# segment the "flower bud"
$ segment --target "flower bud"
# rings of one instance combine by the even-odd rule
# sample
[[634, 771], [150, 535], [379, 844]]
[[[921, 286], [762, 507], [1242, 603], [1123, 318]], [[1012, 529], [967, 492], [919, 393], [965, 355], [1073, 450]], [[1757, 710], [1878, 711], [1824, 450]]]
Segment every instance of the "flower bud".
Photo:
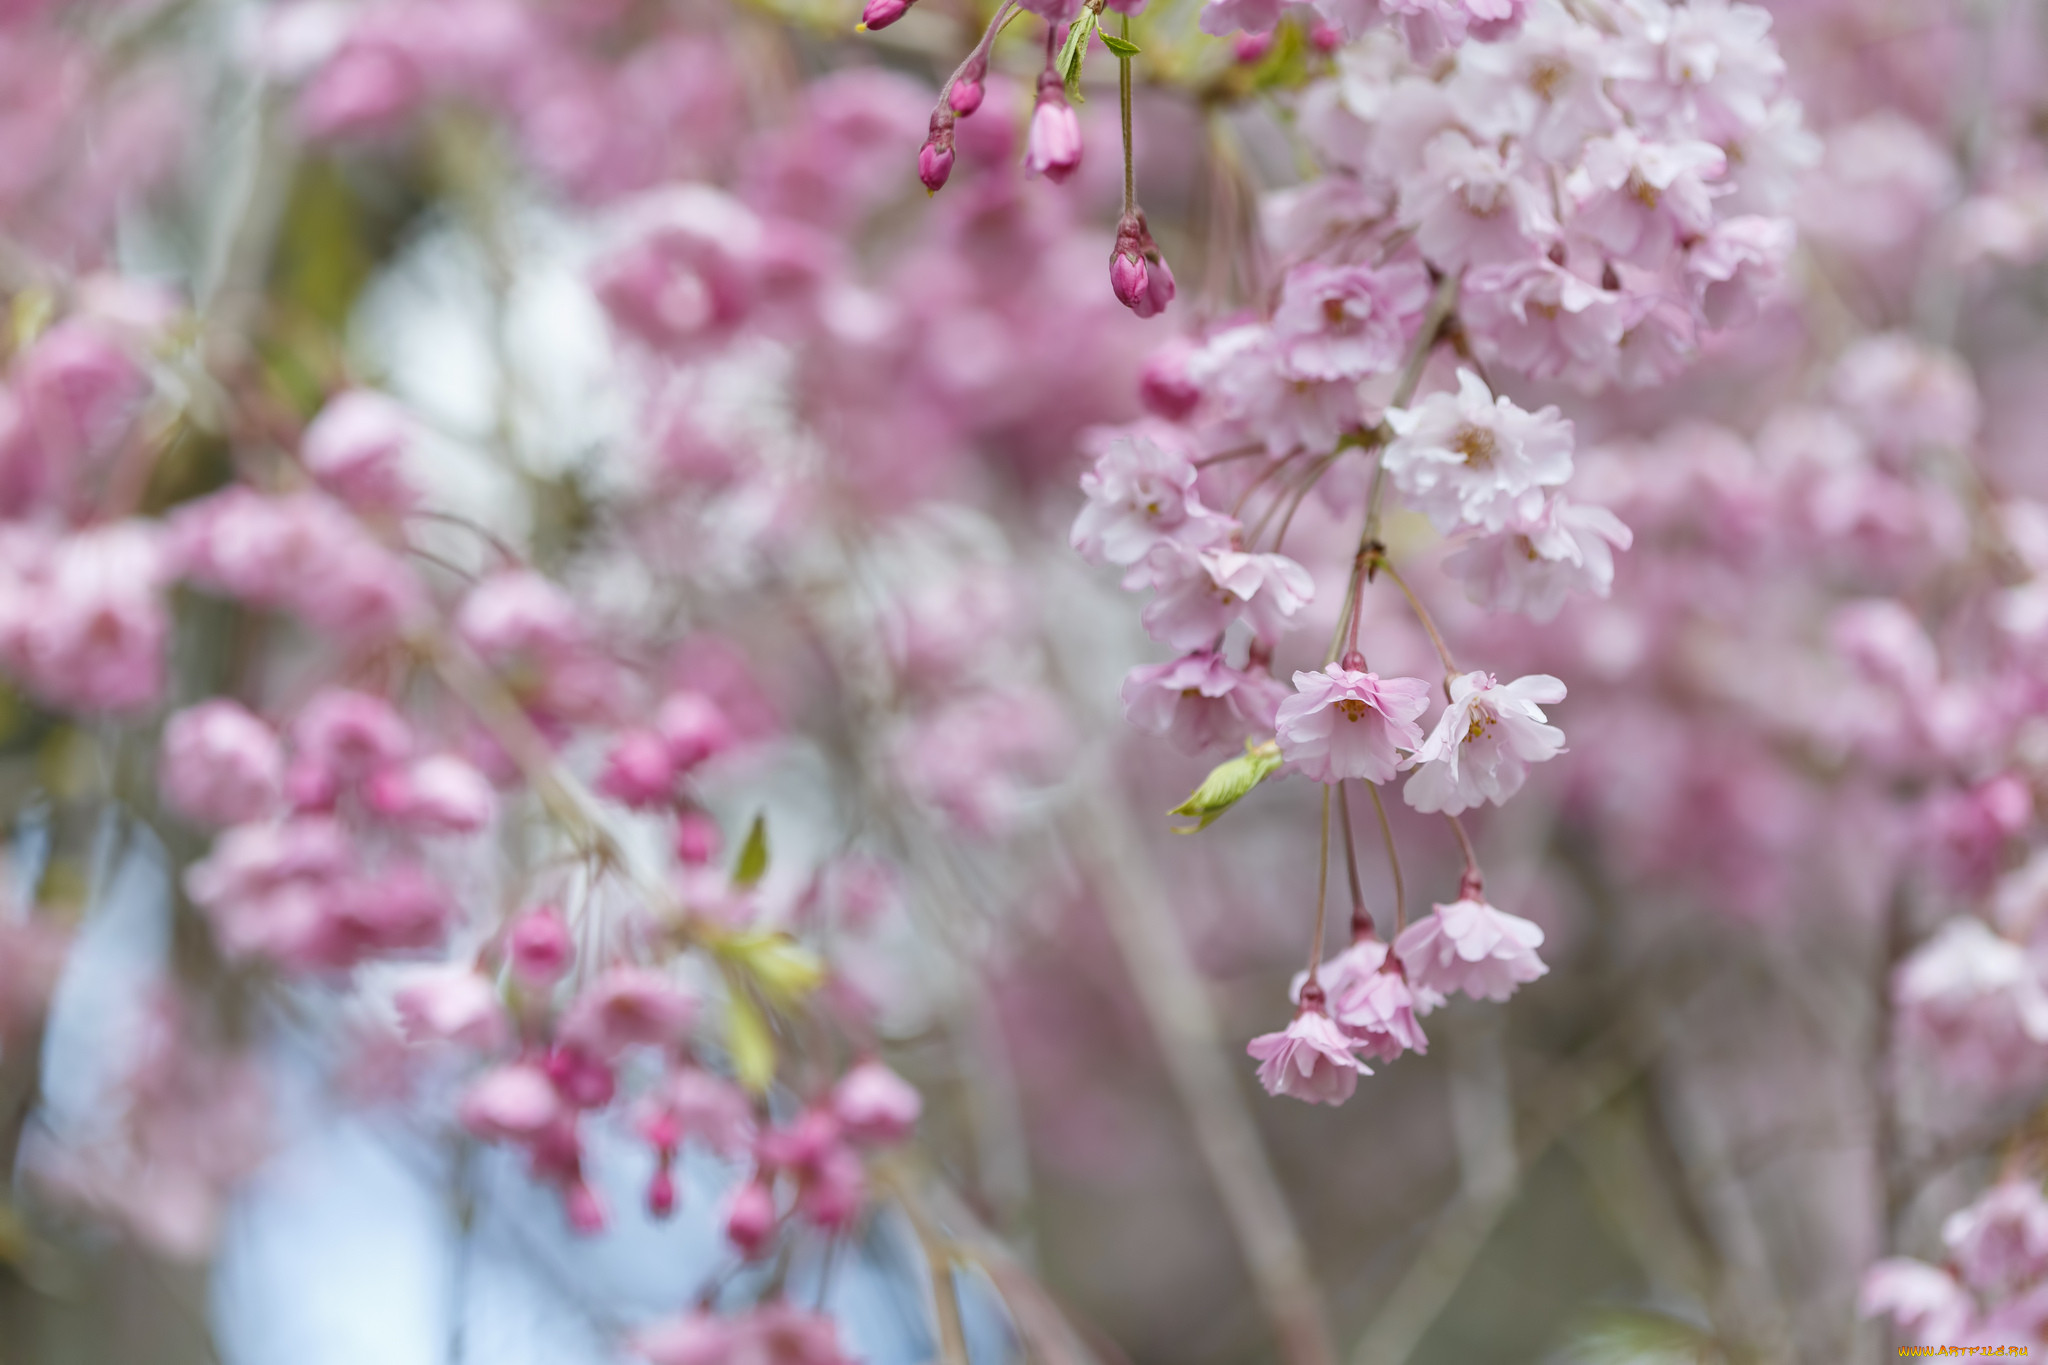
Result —
[[1240, 32], [1232, 38], [1233, 56], [1239, 63], [1249, 65], [1259, 62], [1272, 48], [1275, 38], [1274, 32], [1270, 30], [1263, 33]]
[[1148, 297], [1149, 289], [1145, 262], [1139, 255], [1118, 250], [1113, 254], [1110, 269], [1110, 277], [1113, 291], [1120, 302], [1135, 311], [1141, 311]]
[[521, 981], [534, 986], [550, 986], [568, 970], [573, 952], [569, 929], [559, 913], [551, 907], [544, 906], [519, 918], [510, 929], [508, 948], [512, 972]]
[[651, 1177], [646, 1196], [649, 1214], [657, 1219], [665, 1219], [673, 1214], [677, 1203], [677, 1194], [674, 1176], [666, 1164], [657, 1168]]
[[919, 152], [919, 177], [929, 194], [935, 194], [948, 180], [955, 159], [954, 142], [954, 115], [948, 108], [940, 107], [931, 117], [927, 139]]
[[674, 849], [678, 860], [686, 865], [695, 867], [707, 864], [716, 856], [720, 845], [720, 834], [716, 822], [703, 812], [689, 811], [678, 815], [674, 837]]
[[966, 67], [954, 78], [947, 91], [947, 104], [957, 116], [966, 117], [974, 113], [982, 104], [985, 94], [986, 61], [977, 59]]
[[1078, 167], [1082, 152], [1082, 137], [1078, 117], [1066, 100], [1060, 78], [1048, 70], [1040, 76], [1037, 102], [1030, 125], [1026, 162], [1029, 171], [1058, 183], [1062, 182]]
[[768, 1187], [757, 1180], [750, 1180], [737, 1190], [728, 1209], [725, 1231], [729, 1241], [749, 1259], [755, 1259], [765, 1251], [773, 1235], [777, 1219], [774, 1198]]
[[1155, 316], [1164, 311], [1176, 295], [1176, 285], [1170, 268], [1162, 255], [1155, 251], [1149, 260], [1147, 275], [1147, 288], [1146, 299], [1142, 305], [1134, 305], [1134, 311], [1141, 317]]
[[911, 6], [911, 0], [867, 0], [859, 27], [866, 31], [875, 31], [888, 27], [906, 14]]
[[572, 1228], [578, 1233], [586, 1236], [601, 1233], [606, 1226], [606, 1214], [601, 1200], [588, 1184], [579, 1179], [569, 1186], [564, 1193], [566, 1216]]

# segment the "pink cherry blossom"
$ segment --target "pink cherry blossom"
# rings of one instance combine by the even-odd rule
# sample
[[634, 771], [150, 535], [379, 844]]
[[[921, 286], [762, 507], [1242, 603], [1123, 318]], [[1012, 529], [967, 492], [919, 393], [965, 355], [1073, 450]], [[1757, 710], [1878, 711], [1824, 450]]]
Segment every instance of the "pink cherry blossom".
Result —
[[1276, 641], [1314, 594], [1313, 579], [1299, 563], [1280, 554], [1254, 554], [1225, 549], [1190, 555], [1177, 545], [1155, 546], [1142, 567], [1159, 592], [1142, 616], [1146, 630], [1170, 647], [1192, 651], [1210, 644], [1235, 621], [1243, 620], [1262, 641]]
[[1445, 571], [1463, 581], [1469, 599], [1493, 611], [1519, 612], [1537, 621], [1551, 620], [1574, 593], [1604, 599], [1612, 589], [1615, 571], [1613, 549], [1627, 549], [1633, 541], [1629, 528], [1605, 508], [1576, 504], [1562, 494], [1552, 493], [1533, 516], [1510, 519], [1498, 532], [1475, 539], [1445, 560]]
[[2048, 1039], [2048, 997], [2037, 966], [2020, 947], [1998, 936], [1980, 920], [1966, 916], [1952, 919], [1901, 963], [1893, 975], [1892, 996], [1908, 1035], [1974, 1080], [1999, 1081], [2025, 1071], [2036, 1060], [2040, 1046]]
[[1291, 766], [1317, 782], [1335, 783], [1351, 777], [1381, 783], [1393, 777], [1404, 751], [1413, 751], [1423, 739], [1416, 721], [1426, 707], [1430, 685], [1418, 678], [1388, 678], [1331, 663], [1319, 672], [1297, 672], [1293, 678], [1297, 692], [1282, 702], [1277, 711], [1277, 738], [1283, 755]]
[[278, 807], [284, 783], [283, 749], [271, 729], [238, 703], [222, 697], [178, 712], [165, 725], [161, 780], [166, 799], [173, 808], [193, 819], [222, 826], [254, 821]]
[[1252, 1039], [1246, 1050], [1259, 1063], [1259, 1079], [1270, 1095], [1286, 1095], [1311, 1103], [1340, 1105], [1355, 1092], [1358, 1075], [1372, 1075], [1371, 1069], [1351, 1054], [1352, 1042], [1321, 1008], [1304, 1006], [1285, 1030]]
[[1049, 72], [1039, 80], [1037, 101], [1030, 123], [1026, 167], [1033, 174], [1043, 176], [1057, 183], [1062, 182], [1078, 167], [1082, 153], [1082, 137], [1078, 117], [1067, 102], [1058, 77]]
[[482, 1051], [490, 1051], [509, 1039], [509, 1023], [492, 983], [466, 968], [436, 969], [410, 981], [393, 999], [407, 1037], [415, 1042], [432, 1041], [457, 1043]]
[[524, 913], [513, 921], [508, 935], [507, 948], [513, 974], [523, 983], [547, 987], [565, 974], [574, 957], [574, 948], [567, 924], [552, 906], [543, 906]]
[[1093, 562], [1128, 566], [1140, 562], [1156, 544], [1169, 540], [1191, 550], [1210, 549], [1225, 540], [1228, 522], [1205, 508], [1195, 487], [1196, 471], [1188, 457], [1140, 435], [1112, 441], [1082, 477], [1082, 490], [1088, 500], [1074, 522], [1071, 539], [1074, 549]]
[[300, 443], [300, 457], [310, 474], [328, 493], [355, 508], [372, 511], [402, 511], [412, 506], [417, 496], [402, 468], [415, 436], [410, 417], [392, 400], [372, 390], [350, 389], [333, 397], [308, 426]]
[[1460, 370], [1457, 392], [1433, 394], [1412, 408], [1390, 410], [1386, 417], [1396, 436], [1383, 453], [1384, 466], [1398, 488], [1445, 532], [1469, 525], [1497, 533], [1512, 521], [1529, 520], [1540, 513], [1545, 489], [1563, 484], [1572, 473], [1573, 430], [1553, 406], [1529, 414], [1504, 397], [1497, 399], [1471, 370]]
[[1404, 799], [1416, 810], [1454, 815], [1487, 802], [1502, 804], [1519, 790], [1526, 777], [1528, 763], [1544, 761], [1563, 751], [1563, 732], [1547, 723], [1540, 705], [1561, 702], [1567, 693], [1563, 683], [1550, 675], [1530, 675], [1503, 685], [1485, 672], [1470, 672], [1450, 680], [1450, 700], [1430, 734], [1407, 761], [1413, 772], [1404, 788]]
[[1232, 668], [1219, 653], [1199, 651], [1165, 663], [1138, 667], [1127, 676], [1122, 691], [1126, 718], [1141, 731], [1166, 737], [1185, 752], [1197, 753], [1273, 730], [1279, 705], [1288, 694], [1285, 687], [1262, 670]]
[[1414, 264], [1397, 264], [1384, 269], [1320, 266], [1300, 267], [1288, 274], [1273, 322], [1282, 370], [1291, 376], [1315, 380], [1355, 379], [1396, 370], [1404, 358], [1409, 338], [1431, 291], [1426, 272]]
[[857, 1141], [884, 1144], [905, 1141], [913, 1131], [923, 1103], [916, 1089], [880, 1062], [871, 1060], [857, 1065], [838, 1081], [832, 1092], [833, 1111], [847, 1135]]
[[1475, 999], [1506, 1000], [1518, 986], [1537, 980], [1549, 970], [1534, 951], [1545, 941], [1543, 931], [1530, 921], [1496, 909], [1473, 891], [1453, 903], [1434, 905], [1432, 914], [1410, 925], [1395, 941], [1394, 949], [1415, 988], [1432, 990], [1446, 996], [1460, 991]]
[[488, 1140], [519, 1141], [536, 1136], [558, 1120], [562, 1112], [562, 1102], [550, 1078], [539, 1068], [525, 1062], [500, 1066], [482, 1075], [464, 1094], [459, 1108], [462, 1124], [477, 1136]]
[[1904, 1341], [1920, 1345], [1944, 1345], [1961, 1341], [1975, 1313], [1974, 1301], [1953, 1276], [1937, 1267], [1905, 1258], [1890, 1258], [1873, 1264], [1863, 1278], [1859, 1302], [1861, 1312], [1868, 1317], [1891, 1317]]
[[665, 975], [649, 968], [622, 966], [608, 969], [583, 990], [564, 1018], [558, 1034], [601, 1057], [611, 1057], [632, 1045], [667, 1047], [679, 1043], [696, 1015], [696, 999]]

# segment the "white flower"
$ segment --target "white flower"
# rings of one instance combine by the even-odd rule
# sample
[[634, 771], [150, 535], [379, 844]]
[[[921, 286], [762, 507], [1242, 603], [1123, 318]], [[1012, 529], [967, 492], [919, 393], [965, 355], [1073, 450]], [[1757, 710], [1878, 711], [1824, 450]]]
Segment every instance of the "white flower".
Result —
[[1573, 427], [1553, 406], [1529, 414], [1505, 398], [1496, 399], [1477, 375], [1461, 369], [1456, 393], [1435, 393], [1411, 409], [1390, 409], [1385, 418], [1396, 434], [1381, 458], [1398, 488], [1446, 534], [1464, 524], [1496, 532], [1513, 520], [1534, 518], [1542, 509], [1544, 489], [1565, 483], [1572, 473]]
[[1572, 505], [1562, 494], [1552, 494], [1534, 516], [1514, 519], [1495, 534], [1478, 539], [1444, 560], [1445, 571], [1462, 580], [1471, 601], [1490, 610], [1519, 612], [1538, 622], [1554, 618], [1568, 596], [1576, 592], [1604, 599], [1611, 590], [1614, 574], [1613, 548], [1627, 549], [1633, 541], [1631, 531], [1611, 512], [1601, 507]]
[[1406, 801], [1417, 810], [1454, 815], [1488, 801], [1500, 804], [1523, 785], [1529, 763], [1543, 761], [1563, 751], [1563, 731], [1547, 723], [1539, 702], [1553, 704], [1566, 698], [1565, 684], [1550, 675], [1529, 675], [1503, 685], [1488, 674], [1477, 670], [1451, 680], [1451, 699], [1432, 731], [1408, 761], [1414, 772], [1403, 791]]

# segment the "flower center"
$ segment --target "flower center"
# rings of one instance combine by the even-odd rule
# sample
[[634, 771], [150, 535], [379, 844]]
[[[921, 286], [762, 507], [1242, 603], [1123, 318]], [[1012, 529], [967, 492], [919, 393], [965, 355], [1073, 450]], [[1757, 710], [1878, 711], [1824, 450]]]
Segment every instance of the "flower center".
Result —
[[1452, 438], [1451, 447], [1466, 465], [1476, 469], [1484, 469], [1491, 466], [1497, 451], [1496, 438], [1490, 430], [1472, 425], [1464, 425], [1459, 428]]
[[1528, 86], [1538, 97], [1547, 103], [1553, 101], [1569, 70], [1563, 63], [1550, 59], [1540, 59], [1532, 67], [1528, 76]]
[[1483, 734], [1495, 724], [1495, 718], [1491, 713], [1483, 711], [1475, 711], [1465, 736], [1465, 742], [1470, 743], [1481, 738]]
[[1370, 708], [1366, 702], [1357, 698], [1345, 698], [1335, 702], [1335, 707], [1350, 721], [1355, 722], [1363, 718]]

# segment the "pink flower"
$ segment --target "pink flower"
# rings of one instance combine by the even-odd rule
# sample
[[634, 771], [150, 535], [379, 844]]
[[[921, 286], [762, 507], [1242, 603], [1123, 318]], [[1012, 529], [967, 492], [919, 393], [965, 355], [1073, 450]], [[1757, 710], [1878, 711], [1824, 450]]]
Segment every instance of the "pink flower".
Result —
[[1199, 24], [1203, 32], [1221, 37], [1240, 30], [1250, 34], [1267, 34], [1277, 25], [1284, 0], [1208, 0], [1201, 13]]
[[473, 834], [491, 823], [497, 799], [489, 781], [476, 766], [453, 754], [438, 754], [414, 762], [408, 766], [383, 768], [371, 781], [366, 792], [367, 805], [380, 816], [393, 823], [422, 833]]
[[1454, 903], [1434, 905], [1434, 914], [1409, 926], [1396, 940], [1394, 949], [1414, 986], [1447, 995], [1460, 991], [1475, 999], [1506, 1000], [1518, 986], [1536, 980], [1549, 970], [1534, 952], [1545, 939], [1539, 925], [1494, 908], [1473, 890]]
[[162, 593], [166, 567], [159, 538], [150, 524], [127, 520], [65, 536], [27, 576], [0, 586], [0, 656], [34, 694], [56, 707], [75, 712], [130, 712], [152, 705], [162, 692], [165, 650], [170, 624]]
[[763, 226], [750, 210], [721, 192], [701, 184], [667, 195], [656, 207], [656, 220], [646, 231], [600, 263], [591, 281], [600, 302], [618, 329], [655, 350], [686, 356], [729, 338], [752, 317], [757, 301], [756, 253], [762, 243]]
[[1471, 370], [1459, 371], [1457, 393], [1435, 393], [1410, 409], [1390, 409], [1385, 419], [1397, 435], [1382, 454], [1383, 465], [1397, 487], [1445, 533], [1469, 525], [1497, 532], [1511, 521], [1527, 520], [1541, 512], [1545, 489], [1565, 483], [1572, 473], [1573, 426], [1551, 406], [1530, 414], [1503, 397], [1497, 399]]
[[1413, 750], [1423, 738], [1416, 720], [1426, 707], [1430, 685], [1418, 678], [1384, 678], [1331, 663], [1319, 672], [1296, 672], [1293, 678], [1297, 691], [1281, 703], [1277, 715], [1277, 735], [1282, 754], [1290, 765], [1313, 780], [1332, 784], [1349, 777], [1384, 783], [1396, 772], [1401, 750]]
[[173, 714], [164, 729], [161, 781], [166, 801], [183, 815], [205, 823], [224, 826], [252, 821], [272, 811], [281, 799], [285, 766], [281, 746], [270, 728], [234, 700], [218, 698]]
[[1966, 916], [1952, 919], [1901, 963], [1892, 980], [1892, 1000], [1902, 1016], [1903, 1030], [1973, 1080], [1999, 1082], [2037, 1069], [2048, 1035], [2048, 995], [2036, 965], [2022, 948], [2000, 937], [1980, 920]]
[[1943, 1224], [1942, 1235], [1952, 1262], [1970, 1287], [1988, 1296], [2007, 1296], [2048, 1275], [2048, 1203], [2037, 1180], [2011, 1177], [1985, 1191], [1973, 1204], [1951, 1215]]
[[1888, 333], [1859, 340], [1838, 361], [1829, 388], [1844, 414], [1881, 450], [1902, 456], [1927, 448], [1967, 448], [1982, 421], [1980, 398], [1969, 371], [1954, 354], [1931, 349], [1903, 333]]
[[405, 761], [413, 744], [409, 725], [386, 700], [366, 693], [330, 687], [313, 696], [292, 724], [291, 734], [295, 752], [286, 782], [293, 803], [303, 809], [330, 808], [341, 793], [361, 785], [388, 767]]
[[1067, 102], [1059, 77], [1049, 71], [1040, 76], [1036, 104], [1030, 124], [1026, 162], [1027, 171], [1061, 183], [1078, 167], [1082, 153], [1082, 137], [1078, 117]]
[[1196, 486], [1197, 472], [1188, 457], [1143, 436], [1127, 436], [1111, 442], [1080, 480], [1086, 503], [1076, 518], [1070, 539], [1074, 548], [1092, 563], [1135, 565], [1155, 546], [1168, 539], [1195, 551], [1220, 544], [1228, 534], [1229, 521], [1203, 507]]
[[459, 1043], [483, 1052], [495, 1049], [510, 1039], [510, 1024], [492, 983], [466, 967], [441, 968], [414, 979], [396, 994], [395, 1003], [406, 1037], [414, 1042], [433, 1041]]
[[1332, 1018], [1364, 1056], [1381, 1061], [1393, 1061], [1405, 1051], [1425, 1054], [1428, 1042], [1416, 1018], [1417, 1000], [1398, 964], [1391, 961], [1375, 971], [1352, 975], [1340, 991], [1331, 991], [1329, 1008]]
[[593, 644], [584, 610], [559, 586], [535, 572], [519, 570], [497, 574], [473, 587], [456, 613], [455, 631], [465, 645], [506, 680], [526, 704], [555, 719], [596, 718], [610, 709], [616, 688], [616, 671]]
[[565, 1110], [555, 1086], [543, 1070], [525, 1062], [496, 1067], [475, 1081], [466, 1091], [459, 1105], [460, 1122], [471, 1132], [484, 1140], [520, 1141], [534, 1137], [558, 1121]]
[[1684, 271], [1698, 292], [1699, 313], [1710, 328], [1725, 329], [1751, 322], [1779, 288], [1794, 247], [1796, 232], [1788, 219], [1748, 215], [1720, 221], [1701, 239], [1686, 249]]
[[1575, 206], [1570, 226], [1599, 244], [1610, 255], [1654, 270], [1665, 265], [1680, 243], [1705, 235], [1713, 224], [1712, 192], [1707, 182], [1721, 179], [1728, 161], [1719, 147], [1698, 140], [1661, 141], [1643, 138], [1627, 126], [1587, 143], [1579, 166], [1566, 178], [1566, 190]]
[[528, 912], [513, 922], [508, 938], [508, 953], [513, 975], [530, 986], [550, 986], [565, 974], [575, 954], [568, 927], [557, 910], [551, 906], [544, 906]]
[[1559, 379], [1589, 393], [1614, 381], [1619, 360], [1618, 351], [1628, 320], [1624, 295], [1590, 282], [1543, 256], [1509, 264], [1483, 267], [1468, 273], [1460, 297], [1460, 317], [1482, 358], [1539, 379]]
[[1598, 598], [1608, 597], [1614, 578], [1613, 549], [1628, 549], [1633, 534], [1612, 512], [1600, 507], [1575, 505], [1561, 493], [1552, 493], [1534, 516], [1513, 518], [1498, 532], [1470, 542], [1443, 562], [1445, 571], [1463, 581], [1467, 595], [1474, 603], [1493, 611], [1517, 611], [1538, 622], [1554, 618], [1569, 596], [1579, 593]]
[[402, 464], [414, 438], [412, 423], [403, 409], [389, 397], [371, 390], [351, 389], [334, 396], [309, 424], [300, 442], [300, 457], [309, 472], [324, 490], [354, 507], [374, 511], [402, 511], [412, 506], [417, 496], [404, 474]]
[[1287, 1095], [1311, 1103], [1339, 1105], [1354, 1094], [1358, 1076], [1373, 1073], [1351, 1053], [1352, 1042], [1320, 1007], [1302, 1007], [1286, 1030], [1254, 1038], [1246, 1047], [1249, 1055], [1260, 1062], [1258, 1076], [1269, 1095]]
[[1912, 1345], [1939, 1345], [1960, 1342], [1975, 1313], [1975, 1302], [1949, 1273], [1922, 1262], [1901, 1257], [1878, 1261], [1864, 1274], [1858, 1306], [1864, 1317], [1888, 1316], [1893, 1320], [1902, 1338]]
[[59, 469], [72, 470], [85, 461], [108, 454], [136, 416], [149, 392], [149, 380], [127, 348], [118, 342], [103, 324], [87, 316], [78, 316], [65, 321], [36, 340], [15, 364], [13, 387], [41, 455]]
[[207, 915], [223, 952], [231, 958], [262, 956], [283, 964], [304, 965], [316, 957], [329, 908], [345, 871], [354, 863], [355, 853], [339, 824], [316, 816], [272, 825], [240, 825], [219, 836], [208, 856], [185, 873], [185, 890]]
[[733, 1156], [745, 1150], [753, 1135], [752, 1109], [745, 1095], [729, 1081], [696, 1067], [688, 1066], [676, 1070], [653, 1094], [654, 1105], [665, 1127], [673, 1131], [675, 1142], [694, 1137], [720, 1156]]
[[679, 1044], [695, 1018], [697, 1001], [667, 976], [649, 967], [621, 966], [606, 970], [571, 1004], [558, 1030], [558, 1036], [601, 1057], [612, 1057], [633, 1045], [668, 1047]]
[[1416, 810], [1454, 815], [1489, 801], [1500, 805], [1523, 785], [1529, 763], [1546, 760], [1563, 751], [1563, 732], [1547, 723], [1539, 703], [1553, 704], [1566, 698], [1564, 683], [1548, 675], [1530, 675], [1502, 686], [1489, 674], [1475, 670], [1451, 680], [1451, 698], [1432, 731], [1408, 761], [1414, 771], [1404, 789], [1405, 800]]
[[662, 1320], [632, 1333], [628, 1349], [651, 1365], [729, 1365], [739, 1348], [743, 1329], [733, 1322], [703, 1310]]
[[600, 793], [635, 809], [654, 808], [671, 802], [676, 794], [677, 771], [668, 744], [653, 730], [637, 729], [622, 732], [611, 746], [595, 785]]
[[1185, 752], [1194, 753], [1241, 740], [1251, 733], [1270, 733], [1275, 725], [1278, 706], [1287, 695], [1285, 687], [1262, 670], [1232, 668], [1219, 653], [1199, 651], [1168, 662], [1135, 668], [1121, 687], [1127, 721], [1142, 731], [1165, 737]]
[[1294, 377], [1318, 380], [1353, 380], [1398, 369], [1430, 292], [1428, 277], [1418, 265], [1401, 263], [1378, 269], [1361, 266], [1300, 266], [1289, 272], [1272, 322], [1282, 370]]
[[701, 692], [684, 690], [672, 693], [664, 699], [656, 713], [655, 727], [678, 774], [682, 774], [733, 749], [739, 742], [738, 732], [722, 707], [711, 697]]
[[1159, 593], [1140, 615], [1147, 632], [1171, 647], [1190, 651], [1210, 646], [1236, 620], [1244, 620], [1261, 641], [1276, 642], [1314, 594], [1314, 580], [1298, 562], [1280, 554], [1253, 554], [1226, 549], [1189, 554], [1177, 544], [1156, 545], [1133, 576], [1148, 575]]
[[1420, 166], [1401, 184], [1401, 216], [1416, 227], [1416, 243], [1433, 266], [1448, 271], [1520, 260], [1540, 255], [1559, 232], [1547, 205], [1545, 191], [1530, 178], [1518, 149], [1477, 145], [1455, 128], [1435, 135], [1424, 147]]
[[858, 1065], [841, 1078], [832, 1091], [833, 1111], [847, 1135], [856, 1141], [883, 1144], [900, 1142], [911, 1136], [923, 1104], [918, 1091], [881, 1062], [871, 1060]]

